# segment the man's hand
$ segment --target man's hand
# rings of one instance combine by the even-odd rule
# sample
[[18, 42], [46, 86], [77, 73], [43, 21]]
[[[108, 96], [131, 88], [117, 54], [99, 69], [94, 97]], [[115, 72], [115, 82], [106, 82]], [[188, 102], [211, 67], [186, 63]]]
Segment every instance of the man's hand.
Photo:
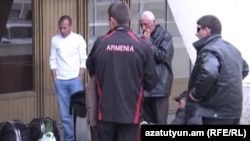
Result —
[[84, 68], [80, 68], [79, 76], [78, 76], [81, 81], [85, 80], [84, 79], [84, 75], [85, 69]]
[[178, 101], [178, 106], [180, 109], [184, 109], [186, 104], [185, 98], [183, 98]]
[[56, 74], [56, 69], [52, 69], [51, 71], [52, 77], [55, 81], [57, 79]]
[[149, 40], [150, 38], [150, 30], [148, 29], [143, 31], [143, 35], [140, 37], [145, 40]]

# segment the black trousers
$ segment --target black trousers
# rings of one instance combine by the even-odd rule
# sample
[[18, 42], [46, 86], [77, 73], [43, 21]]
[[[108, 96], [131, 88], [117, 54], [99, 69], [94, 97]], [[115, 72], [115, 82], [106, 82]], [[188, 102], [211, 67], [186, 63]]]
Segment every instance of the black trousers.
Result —
[[91, 141], [99, 141], [97, 129], [97, 126], [91, 126], [90, 129], [91, 137]]
[[202, 117], [202, 121], [203, 125], [239, 125], [240, 121], [240, 118], [232, 119], [218, 119], [210, 118]]
[[143, 107], [143, 119], [144, 121], [153, 123], [158, 124], [165, 125], [169, 122], [167, 122], [169, 107], [169, 97], [146, 97], [144, 98]]
[[110, 122], [98, 121], [97, 124], [97, 132], [99, 140], [100, 141], [138, 141], [140, 135], [139, 134], [139, 124], [123, 124]]

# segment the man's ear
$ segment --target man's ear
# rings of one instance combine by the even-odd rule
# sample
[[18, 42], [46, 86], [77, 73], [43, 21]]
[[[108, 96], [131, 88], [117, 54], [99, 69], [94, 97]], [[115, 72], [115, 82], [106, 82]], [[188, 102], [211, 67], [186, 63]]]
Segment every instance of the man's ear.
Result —
[[208, 35], [211, 35], [211, 29], [207, 27], [205, 27], [205, 29]]
[[111, 18], [109, 15], [109, 21], [111, 21], [112, 16]]
[[112, 17], [110, 17], [110, 24], [111, 22], [112, 26], [116, 27], [114, 26], [117, 26], [117, 24], [116, 20]]
[[113, 17], [110, 17], [110, 21], [113, 23], [115, 20]]

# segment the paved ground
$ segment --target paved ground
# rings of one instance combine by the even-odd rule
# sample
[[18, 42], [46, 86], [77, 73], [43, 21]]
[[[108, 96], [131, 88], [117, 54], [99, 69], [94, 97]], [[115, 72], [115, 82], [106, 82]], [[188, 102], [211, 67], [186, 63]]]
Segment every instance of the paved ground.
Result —
[[[86, 128], [86, 119], [84, 118], [77, 118], [76, 131], [77, 131], [76, 134], [76, 138], [77, 140], [75, 141], [91, 141], [89, 130], [90, 129]], [[168, 122], [171, 122], [173, 119], [175, 115], [174, 116], [174, 112], [170, 112], [170, 114], [168, 118]], [[64, 141], [63, 138], [62, 134], [63, 136], [62, 126], [59, 126], [61, 133], [61, 141]]]
[[[243, 111], [242, 115], [241, 124], [250, 124], [250, 92], [250, 85], [246, 86], [245, 86], [243, 90], [244, 90], [244, 94], [243, 107]], [[86, 124], [85, 119], [81, 118], [78, 118], [77, 121], [77, 127], [76, 125], [77, 130], [76, 137], [77, 137], [77, 141], [91, 141], [88, 129], [87, 129], [83, 127], [87, 127], [83, 125]], [[168, 122], [171, 122], [175, 116], [174, 111], [170, 111], [169, 117], [168, 118]], [[61, 126], [59, 126], [61, 132], [61, 136], [63, 134]], [[62, 139], [61, 141], [64, 141], [62, 136], [61, 140]], [[87, 140], [84, 140], [85, 139]]]

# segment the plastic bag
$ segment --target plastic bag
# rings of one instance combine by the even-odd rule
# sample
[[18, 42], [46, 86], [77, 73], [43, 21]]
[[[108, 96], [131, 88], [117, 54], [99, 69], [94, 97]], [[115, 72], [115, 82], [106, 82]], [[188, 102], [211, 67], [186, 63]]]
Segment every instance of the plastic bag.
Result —
[[37, 140], [40, 141], [56, 141], [56, 139], [53, 133], [52, 132], [48, 132], [44, 134], [41, 139]]

